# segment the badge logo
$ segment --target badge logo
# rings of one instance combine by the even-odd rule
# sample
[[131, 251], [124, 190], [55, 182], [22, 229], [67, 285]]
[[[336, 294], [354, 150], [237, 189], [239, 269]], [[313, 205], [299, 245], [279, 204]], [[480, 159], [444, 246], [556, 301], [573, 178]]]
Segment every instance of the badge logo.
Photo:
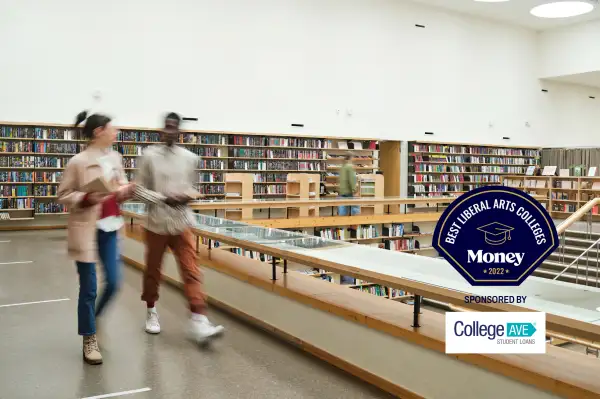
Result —
[[470, 191], [457, 199], [445, 210], [434, 231], [433, 246], [472, 286], [518, 286], [559, 246], [559, 240], [556, 228], [550, 216], [540, 203], [524, 192], [510, 187], [498, 186], [487, 186]]

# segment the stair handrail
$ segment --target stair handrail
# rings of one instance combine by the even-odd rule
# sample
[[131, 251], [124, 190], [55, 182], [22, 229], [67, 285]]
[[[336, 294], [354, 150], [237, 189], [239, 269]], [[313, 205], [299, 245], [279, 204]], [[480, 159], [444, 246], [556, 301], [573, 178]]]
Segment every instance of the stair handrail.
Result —
[[600, 242], [600, 238], [599, 238], [591, 245], [581, 254], [574, 260], [561, 271], [558, 275], [553, 278], [553, 280], [557, 280], [560, 277], [580, 259], [595, 246]]
[[595, 206], [600, 204], [600, 198], [594, 198], [588, 202], [565, 220], [557, 227], [557, 231], [559, 235], [563, 234], [572, 224], [580, 220]]

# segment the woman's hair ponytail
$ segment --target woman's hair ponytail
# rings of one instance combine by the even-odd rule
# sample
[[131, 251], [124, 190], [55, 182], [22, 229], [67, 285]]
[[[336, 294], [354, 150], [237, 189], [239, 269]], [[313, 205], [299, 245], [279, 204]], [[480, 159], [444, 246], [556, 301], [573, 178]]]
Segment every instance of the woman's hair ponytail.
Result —
[[86, 122], [82, 130], [82, 134], [86, 139], [90, 140], [94, 138], [94, 131], [100, 127], [104, 127], [111, 122], [110, 118], [104, 115], [100, 114], [93, 114], [88, 117], [87, 111], [82, 111], [77, 115], [76, 120], [74, 126], [77, 129], [81, 123]]

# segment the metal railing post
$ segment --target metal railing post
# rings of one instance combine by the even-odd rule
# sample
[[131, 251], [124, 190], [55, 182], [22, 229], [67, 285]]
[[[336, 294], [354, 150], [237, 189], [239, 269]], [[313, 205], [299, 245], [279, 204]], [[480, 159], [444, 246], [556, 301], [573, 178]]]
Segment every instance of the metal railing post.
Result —
[[600, 243], [598, 240], [596, 243], [596, 256], [597, 254], [596, 261], [596, 287], [598, 287], [599, 268], [599, 264], [598, 264], [600, 259], [599, 254], [600, 256]]

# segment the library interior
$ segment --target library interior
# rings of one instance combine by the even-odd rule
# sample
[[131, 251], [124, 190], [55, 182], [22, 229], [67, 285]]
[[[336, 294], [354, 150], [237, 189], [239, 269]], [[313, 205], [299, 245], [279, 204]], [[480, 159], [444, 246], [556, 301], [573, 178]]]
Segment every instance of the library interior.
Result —
[[[600, 8], [597, 0], [303, 0], [142, 1], [0, 0], [0, 177], [0, 399], [333, 398], [488, 399], [600, 398], [600, 140], [595, 135], [600, 123]], [[441, 222], [469, 196], [486, 188], [518, 194], [548, 219], [558, 241], [518, 285], [478, 286], [458, 271], [437, 243]], [[448, 351], [448, 319], [483, 313], [544, 313], [543, 353]], [[515, 243], [521, 236], [504, 225], [494, 230], [479, 227], [491, 244]], [[524, 298], [521, 302], [466, 300], [467, 298]]]

